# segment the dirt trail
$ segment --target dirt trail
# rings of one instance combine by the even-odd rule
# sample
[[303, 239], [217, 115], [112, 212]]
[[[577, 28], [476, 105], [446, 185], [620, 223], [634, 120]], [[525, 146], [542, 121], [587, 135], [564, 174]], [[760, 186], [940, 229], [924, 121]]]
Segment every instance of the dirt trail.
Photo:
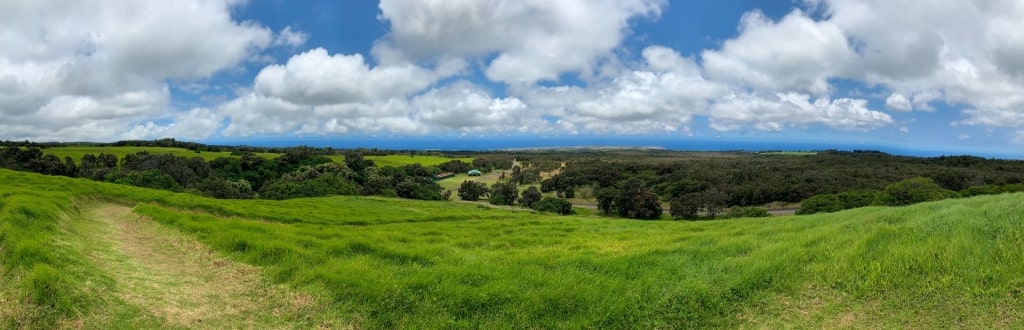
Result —
[[258, 268], [229, 260], [180, 232], [134, 214], [129, 207], [112, 204], [97, 204], [83, 211], [87, 220], [93, 223], [89, 234], [97, 244], [88, 248], [87, 254], [116, 281], [118, 289], [116, 294], [126, 301], [163, 320], [170, 326], [193, 328], [248, 328], [339, 327], [322, 322], [323, 305], [309, 295], [293, 292], [281, 286], [276, 286], [263, 279]]

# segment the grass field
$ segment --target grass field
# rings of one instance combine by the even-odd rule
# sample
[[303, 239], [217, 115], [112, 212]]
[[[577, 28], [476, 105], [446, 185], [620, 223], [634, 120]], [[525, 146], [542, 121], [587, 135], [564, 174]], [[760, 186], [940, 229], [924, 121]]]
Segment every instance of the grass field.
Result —
[[[365, 156], [364, 158], [368, 160], [372, 160], [376, 166], [381, 167], [387, 166], [398, 167], [418, 163], [426, 167], [435, 166], [455, 160], [459, 160], [465, 163], [471, 163], [474, 158], [451, 158], [439, 156], [409, 155], [388, 155], [384, 156]], [[335, 161], [342, 161], [343, 157], [342, 158]]]
[[[182, 148], [160, 147], [56, 147], [43, 149], [44, 154], [53, 154], [61, 159], [68, 156], [78, 162], [87, 154], [97, 155], [101, 153], [112, 154], [116, 155], [119, 159], [123, 159], [125, 155], [146, 151], [156, 154], [172, 154], [176, 156], [191, 157], [199, 156], [208, 161], [223, 157], [233, 157], [229, 152], [204, 152], [196, 153], [195, 151]], [[280, 154], [272, 153], [256, 153], [256, 155], [262, 157], [270, 159], [276, 158]]]
[[[218, 200], [88, 181], [0, 170], [0, 255], [4, 281], [0, 285], [0, 327], [156, 328], [180, 325], [156, 299], [129, 300], [118, 293], [141, 286], [109, 266], [132, 256], [125, 252], [102, 252], [116, 240], [95, 226], [133, 223], [161, 236], [177, 231], [189, 251], [207, 249], [242, 268], [255, 266], [261, 279], [284, 291], [268, 296], [267, 310], [282, 310], [283, 320], [233, 315], [219, 318], [221, 325], [239, 321], [238, 327], [272, 327], [351, 326], [361, 328], [947, 328], [1024, 328], [1024, 216], [1024, 195], [999, 195], [921, 204], [899, 208], [867, 208], [813, 216], [697, 222], [637, 221], [584, 216], [562, 217], [444, 202], [424, 202], [376, 198], [338, 197], [277, 202]], [[323, 309], [309, 309], [309, 316], [289, 314], [295, 299], [322, 302]], [[244, 291], [223, 293], [216, 299], [245, 300], [250, 296]], [[109, 220], [127, 216], [125, 205], [134, 208], [135, 220]], [[97, 254], [79, 247], [99, 246]]]
[[[182, 148], [160, 147], [55, 147], [43, 149], [44, 154], [52, 154], [62, 159], [67, 156], [79, 162], [85, 154], [97, 155], [101, 153], [114, 154], [121, 160], [125, 155], [146, 151], [156, 154], [171, 154], [176, 156], [191, 157], [199, 156], [208, 161], [223, 157], [233, 157], [230, 152], [205, 152], [196, 153], [195, 151]], [[411, 164], [418, 163], [424, 166], [436, 166], [454, 160], [460, 160], [470, 164], [474, 158], [451, 158], [439, 156], [409, 155], [388, 155], [386, 156], [365, 156], [366, 159], [374, 161], [375, 165], [381, 167], [386, 166], [399, 167]], [[277, 153], [255, 153], [255, 155], [269, 159], [273, 159], [281, 155]], [[340, 155], [329, 156], [334, 162], [342, 162], [345, 157]]]

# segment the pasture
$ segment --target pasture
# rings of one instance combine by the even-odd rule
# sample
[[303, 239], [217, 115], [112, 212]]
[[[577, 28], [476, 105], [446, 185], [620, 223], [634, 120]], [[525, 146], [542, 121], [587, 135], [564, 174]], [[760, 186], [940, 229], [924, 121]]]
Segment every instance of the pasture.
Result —
[[[882, 328], [915, 327], [1018, 328], [1024, 326], [1024, 305], [1019, 303], [1024, 265], [1024, 194], [1003, 195], [941, 201], [897, 208], [874, 207], [811, 216], [690, 222], [640, 221], [584, 216], [557, 216], [453, 203], [358, 197], [335, 197], [282, 201], [220, 200], [83, 180], [0, 170], [0, 253], [3, 278], [0, 291], [0, 328], [109, 327], [154, 328], [184, 325], [154, 299], [132, 300], [120, 294], [154, 279], [141, 272], [134, 281], [118, 270], [140, 268], [104, 266], [130, 262], [130, 252], [102, 252], [118, 244], [103, 223], [126, 223], [110, 217], [135, 217], [129, 223], [159, 234], [173, 233], [180, 244], [214, 255], [214, 264], [251, 269], [272, 289], [263, 303], [281, 318], [247, 315], [243, 307], [235, 314], [214, 316], [211, 322], [249, 327], [469, 328]], [[243, 290], [218, 296], [228, 305], [255, 299]], [[94, 254], [81, 246], [100, 246]]]
[[[77, 162], [80, 162], [83, 156], [87, 154], [97, 155], [101, 153], [112, 154], [116, 155], [119, 159], [123, 159], [126, 154], [133, 154], [144, 151], [155, 154], [170, 154], [183, 157], [201, 157], [208, 162], [218, 158], [225, 157], [233, 157], [230, 152], [211, 152], [207, 151], [197, 152], [189, 149], [168, 147], [137, 147], [129, 146], [125, 147], [117, 146], [98, 146], [96, 147], [54, 147], [43, 149], [43, 154], [52, 154], [62, 159], [66, 157], [70, 157]], [[277, 158], [280, 154], [272, 153], [257, 153], [254, 155], [270, 159]]]

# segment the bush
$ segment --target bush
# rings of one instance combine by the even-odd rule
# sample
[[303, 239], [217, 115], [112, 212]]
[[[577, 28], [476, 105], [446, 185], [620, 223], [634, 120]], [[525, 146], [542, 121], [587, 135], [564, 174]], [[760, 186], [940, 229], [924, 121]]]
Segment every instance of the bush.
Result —
[[483, 183], [467, 180], [460, 185], [460, 187], [458, 190], [458, 194], [461, 200], [470, 201], [476, 201], [485, 196], [489, 193], [489, 190], [485, 184]]
[[493, 184], [490, 190], [490, 195], [489, 200], [492, 205], [513, 205], [518, 197], [518, 192], [514, 183], [506, 182], [498, 182]]
[[958, 197], [957, 193], [943, 188], [937, 184], [930, 178], [918, 177], [900, 181], [886, 186], [878, 196], [873, 204], [887, 206], [900, 206], [913, 204], [922, 202], [942, 200], [942, 199]]
[[536, 210], [540, 212], [545, 212], [556, 213], [560, 215], [569, 215], [574, 213], [572, 207], [572, 203], [564, 199], [561, 199], [549, 197], [545, 197], [544, 199], [537, 203], [533, 205], [532, 209]]
[[693, 219], [697, 218], [702, 203], [699, 194], [695, 193], [690, 193], [683, 196], [672, 199], [670, 203], [670, 215], [675, 219]]
[[519, 204], [524, 207], [531, 208], [535, 204], [541, 201], [543, 197], [540, 190], [536, 186], [532, 186], [523, 191], [519, 200]]
[[729, 210], [728, 216], [730, 218], [749, 218], [764, 217], [768, 217], [771, 215], [764, 208], [756, 207], [737, 207]]

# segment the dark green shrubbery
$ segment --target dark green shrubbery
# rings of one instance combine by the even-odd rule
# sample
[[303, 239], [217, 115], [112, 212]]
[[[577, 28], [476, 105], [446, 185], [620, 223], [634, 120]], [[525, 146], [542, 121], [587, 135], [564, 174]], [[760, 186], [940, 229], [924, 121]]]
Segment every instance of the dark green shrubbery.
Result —
[[744, 218], [767, 217], [771, 216], [766, 209], [758, 207], [738, 207], [730, 209], [730, 210], [727, 216], [729, 218]]
[[567, 215], [574, 214], [572, 207], [572, 203], [564, 199], [545, 197], [540, 201], [533, 205], [532, 209], [542, 212], [556, 213], [560, 215]]

